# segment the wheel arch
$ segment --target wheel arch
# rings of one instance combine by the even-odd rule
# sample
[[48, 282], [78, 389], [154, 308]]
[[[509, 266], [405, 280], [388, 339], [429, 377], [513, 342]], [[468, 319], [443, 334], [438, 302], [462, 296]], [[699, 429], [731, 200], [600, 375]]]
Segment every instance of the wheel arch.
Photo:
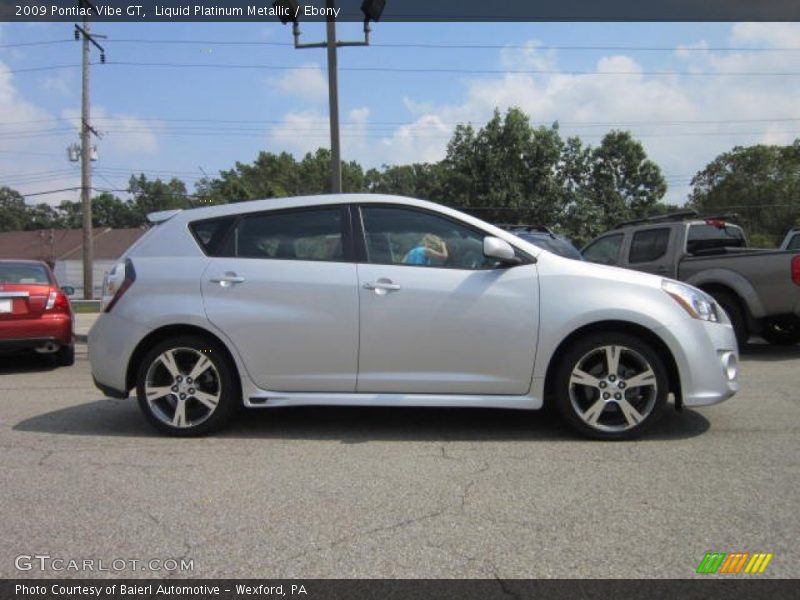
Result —
[[185, 335], [196, 335], [210, 340], [222, 349], [234, 373], [237, 385], [241, 387], [241, 382], [239, 370], [237, 363], [225, 342], [218, 336], [204, 328], [198, 326], [186, 324], [172, 324], [160, 327], [151, 332], [139, 342], [131, 355], [126, 372], [126, 389], [129, 390], [135, 387], [138, 368], [146, 353], [156, 345], [170, 338]]
[[659, 355], [665, 358], [665, 367], [667, 371], [670, 392], [674, 394], [676, 407], [678, 411], [682, 409], [682, 398], [680, 374], [674, 357], [667, 344], [653, 331], [639, 324], [627, 321], [613, 320], [595, 322], [584, 325], [571, 333], [561, 342], [553, 353], [549, 361], [545, 377], [545, 403], [550, 402], [555, 392], [554, 387], [557, 369], [561, 358], [571, 345], [585, 336], [598, 333], [624, 333], [638, 337], [643, 341], [652, 345]]

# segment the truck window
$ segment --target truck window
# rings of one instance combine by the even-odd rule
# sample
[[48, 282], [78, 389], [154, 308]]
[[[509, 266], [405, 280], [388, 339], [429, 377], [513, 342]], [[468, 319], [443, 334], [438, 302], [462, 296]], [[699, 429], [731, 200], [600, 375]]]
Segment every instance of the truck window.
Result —
[[609, 265], [616, 265], [619, 261], [619, 256], [623, 239], [623, 233], [603, 237], [595, 241], [584, 249], [583, 254], [585, 259], [592, 262]]
[[800, 249], [800, 233], [797, 233], [791, 238], [787, 247], [788, 250], [793, 250]]
[[711, 251], [727, 247], [745, 247], [746, 243], [743, 232], [738, 226], [730, 225], [721, 225], [705, 223], [698, 223], [690, 226], [687, 241], [686, 251], [690, 254], [695, 254], [701, 252]]
[[670, 228], [659, 228], [640, 231], [635, 233], [632, 240], [629, 256], [629, 263], [632, 264], [650, 262], [656, 261], [664, 256], [667, 251], [670, 233]]

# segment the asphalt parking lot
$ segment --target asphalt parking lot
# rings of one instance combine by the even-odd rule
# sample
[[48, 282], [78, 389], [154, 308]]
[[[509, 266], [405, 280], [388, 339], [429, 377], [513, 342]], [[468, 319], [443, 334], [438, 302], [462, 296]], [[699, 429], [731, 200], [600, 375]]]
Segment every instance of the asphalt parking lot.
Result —
[[3, 359], [0, 363], [0, 446], [3, 450], [0, 504], [0, 577], [114, 576], [117, 572], [19, 571], [14, 567], [17, 556], [43, 554], [67, 560], [191, 559], [194, 570], [176, 573], [122, 569], [120, 576], [239, 577], [441, 577], [445, 578], [630, 577], [691, 577], [706, 552], [767, 552], [775, 554], [762, 578], [800, 576], [800, 461], [800, 347], [781, 349], [753, 345], [742, 358], [742, 393], [724, 404], [678, 414], [671, 410], [647, 439], [628, 443], [600, 443], [576, 439], [551, 417], [543, 414], [484, 410], [307, 408], [245, 413], [223, 433], [206, 439], [171, 439], [155, 434], [141, 417], [134, 401], [107, 400], [92, 386], [85, 347], [80, 346], [75, 367], [57, 369], [38, 359]]

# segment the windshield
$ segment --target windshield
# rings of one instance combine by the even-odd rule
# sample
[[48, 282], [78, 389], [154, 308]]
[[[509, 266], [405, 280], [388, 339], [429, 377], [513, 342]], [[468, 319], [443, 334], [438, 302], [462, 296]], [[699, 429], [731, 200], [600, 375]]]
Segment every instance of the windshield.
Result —
[[527, 233], [518, 233], [518, 237], [533, 244], [556, 254], [560, 256], [572, 259], [583, 260], [583, 258], [579, 251], [567, 240], [558, 237], [554, 237], [548, 234], [538, 235]]

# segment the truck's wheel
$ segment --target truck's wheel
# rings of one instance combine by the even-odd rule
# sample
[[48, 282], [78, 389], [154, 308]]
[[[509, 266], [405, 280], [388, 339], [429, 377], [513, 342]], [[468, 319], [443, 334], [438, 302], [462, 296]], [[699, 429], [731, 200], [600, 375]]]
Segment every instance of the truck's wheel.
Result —
[[668, 394], [668, 377], [663, 361], [650, 345], [632, 335], [608, 332], [590, 335], [575, 342], [560, 359], [555, 381], [556, 407], [567, 425], [582, 434], [596, 439], [617, 440], [637, 437], [653, 425], [662, 414]]
[[723, 291], [712, 291], [710, 293], [727, 314], [731, 322], [739, 347], [743, 347], [747, 342], [750, 336], [747, 325], [746, 318], [739, 301], [733, 294]]
[[784, 346], [797, 344], [800, 340], [800, 319], [796, 318], [785, 318], [781, 319], [775, 319], [767, 322], [761, 334], [767, 342], [773, 345], [779, 345]]

